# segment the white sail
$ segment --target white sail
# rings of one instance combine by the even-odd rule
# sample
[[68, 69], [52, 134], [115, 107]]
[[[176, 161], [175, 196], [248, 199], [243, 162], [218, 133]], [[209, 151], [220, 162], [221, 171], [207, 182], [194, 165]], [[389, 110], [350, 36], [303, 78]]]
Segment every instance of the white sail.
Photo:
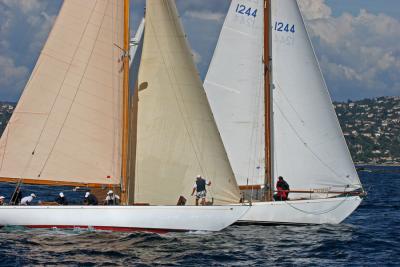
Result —
[[[292, 189], [318, 189], [343, 190], [348, 186], [353, 189], [361, 186], [342, 133], [300, 12], [296, 0], [272, 0], [272, 29], [273, 126], [274, 175], [285, 177]], [[264, 110], [258, 105], [262, 105], [263, 77], [262, 61], [263, 49], [263, 16], [262, 11], [264, 1], [237, 1], [233, 0], [220, 35], [216, 49], [205, 80], [205, 87], [225, 145], [239, 184], [246, 184], [247, 168], [253, 169], [256, 162], [262, 162], [264, 158], [262, 152], [264, 148], [263, 135], [262, 117], [260, 113]], [[260, 173], [257, 183], [263, 183], [262, 174]], [[257, 135], [257, 144], [253, 141]]]
[[264, 184], [264, 126], [263, 122], [264, 114], [263, 37], [263, 13], [264, 1], [244, 0], [233, 0], [225, 20], [204, 84], [205, 89], [211, 106], [238, 183], [242, 185], [248, 184]]
[[273, 74], [274, 146], [274, 164], [275, 174], [285, 177], [293, 189], [311, 189], [326, 188], [332, 190], [342, 190], [348, 186], [352, 189], [362, 187], [357, 174], [336, 116], [327, 88], [320, 69], [296, 0], [274, 0], [272, 4], [272, 59], [273, 65], [272, 70]]
[[143, 39], [145, 24], [145, 19], [143, 18], [140, 23], [133, 38], [131, 38], [130, 45], [130, 51], [129, 56], [130, 54], [130, 59], [129, 63], [130, 67], [132, 67], [133, 61], [138, 58], [142, 55], [138, 56], [140, 49], [141, 45], [142, 47]]
[[[146, 23], [142, 58], [139, 75], [139, 92], [136, 172], [135, 201], [153, 204], [170, 204], [175, 205], [180, 195], [184, 196], [189, 199], [197, 173], [210, 180], [212, 184], [208, 191], [208, 198], [214, 197], [215, 203], [237, 203], [240, 197], [238, 188], [210, 108], [180, 21], [174, 1], [170, 0], [148, 0], [146, 11]], [[193, 203], [194, 197], [189, 203]]]
[[123, 53], [119, 47], [123, 47], [123, 0], [105, 0], [100, 1], [90, 0], [65, 0], [56, 21], [12, 117], [0, 141], [0, 177], [44, 181], [110, 184], [120, 184], [121, 146], [122, 77], [120, 57]]

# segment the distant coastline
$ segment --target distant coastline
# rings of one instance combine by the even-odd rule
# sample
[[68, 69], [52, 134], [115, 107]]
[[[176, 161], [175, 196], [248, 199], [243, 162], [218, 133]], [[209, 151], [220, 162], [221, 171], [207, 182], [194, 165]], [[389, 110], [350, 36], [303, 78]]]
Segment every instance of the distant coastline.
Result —
[[361, 168], [370, 166], [375, 167], [400, 167], [400, 163], [384, 163], [380, 164], [374, 163], [362, 163], [364, 164], [355, 163], [356, 168]]
[[357, 165], [396, 166], [400, 165], [400, 97], [378, 97], [378, 98], [358, 100], [359, 101], [333, 102], [346, 141], [354, 162]]

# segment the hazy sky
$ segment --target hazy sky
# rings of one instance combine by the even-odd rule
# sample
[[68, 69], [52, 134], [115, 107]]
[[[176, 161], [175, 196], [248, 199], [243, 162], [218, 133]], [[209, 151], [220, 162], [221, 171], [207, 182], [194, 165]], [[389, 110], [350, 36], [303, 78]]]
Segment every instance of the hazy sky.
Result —
[[[389, 95], [400, 95], [400, 0], [298, 0], [303, 12], [323, 72], [333, 100], [342, 100]], [[0, 100], [17, 101], [29, 77], [61, 5], [62, 0], [0, 0]], [[230, 4], [230, 0], [176, 0], [186, 32], [193, 50], [200, 73], [203, 79], [206, 72], [226, 13]], [[132, 0], [132, 32], [143, 14], [144, 0]]]

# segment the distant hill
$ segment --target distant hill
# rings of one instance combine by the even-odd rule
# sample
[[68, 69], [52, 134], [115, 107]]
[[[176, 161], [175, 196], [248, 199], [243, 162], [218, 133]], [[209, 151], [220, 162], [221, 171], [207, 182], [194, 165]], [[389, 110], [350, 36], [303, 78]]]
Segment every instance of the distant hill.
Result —
[[[353, 159], [356, 164], [400, 164], [400, 97], [379, 97], [379, 98], [359, 100], [360, 101], [335, 102], [333, 103], [346, 140]], [[0, 133], [3, 132], [8, 122], [15, 107], [15, 103], [7, 102], [0, 102]]]
[[349, 101], [344, 103], [334, 102], [334, 106], [346, 140], [355, 163], [362, 164], [400, 164], [400, 97], [380, 97], [373, 99], [367, 99], [356, 101]]

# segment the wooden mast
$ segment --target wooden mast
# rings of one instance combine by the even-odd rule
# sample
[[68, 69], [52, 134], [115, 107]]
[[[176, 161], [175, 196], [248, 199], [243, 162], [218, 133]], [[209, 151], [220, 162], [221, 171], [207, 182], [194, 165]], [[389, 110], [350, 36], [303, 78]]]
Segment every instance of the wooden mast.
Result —
[[264, 96], [265, 118], [265, 184], [266, 188], [265, 195], [265, 201], [272, 201], [273, 194], [272, 175], [272, 167], [271, 160], [272, 156], [271, 141], [271, 99], [270, 72], [270, 63], [271, 59], [270, 50], [270, 15], [271, 5], [270, 0], [264, 0]]
[[123, 63], [123, 121], [122, 144], [122, 162], [121, 173], [122, 177], [121, 190], [121, 205], [127, 205], [128, 199], [127, 188], [128, 184], [127, 169], [128, 153], [129, 119], [129, 55], [129, 37], [130, 39], [129, 30], [129, 20], [130, 4], [129, 0], [124, 0], [124, 44], [123, 48], [124, 52]]

